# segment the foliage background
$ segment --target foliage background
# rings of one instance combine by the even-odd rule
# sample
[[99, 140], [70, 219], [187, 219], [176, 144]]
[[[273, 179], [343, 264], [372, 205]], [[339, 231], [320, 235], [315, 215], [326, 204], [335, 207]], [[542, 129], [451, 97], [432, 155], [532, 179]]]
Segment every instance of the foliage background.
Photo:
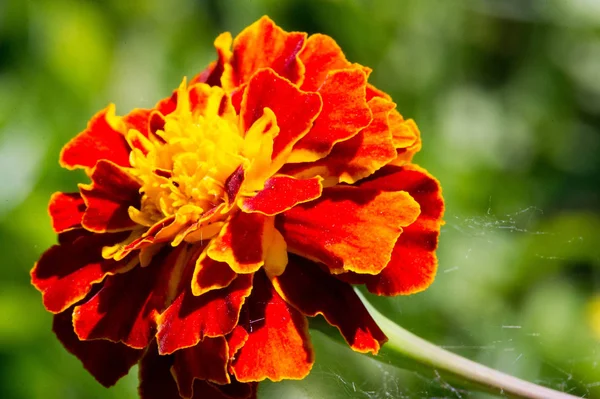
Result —
[[[441, 238], [439, 275], [431, 289], [411, 297], [372, 299], [390, 317], [421, 336], [469, 358], [520, 377], [589, 398], [600, 398], [600, 189], [600, 0], [205, 0], [86, 0], [0, 0], [0, 398], [134, 398], [137, 381], [135, 370], [110, 390], [102, 389], [59, 344], [50, 331], [51, 316], [43, 310], [39, 294], [29, 285], [29, 271], [37, 257], [54, 242], [45, 207], [52, 191], [71, 191], [84, 175], [59, 169], [57, 162], [59, 148], [84, 127], [91, 114], [113, 101], [122, 115], [134, 107], [151, 106], [178, 85], [183, 75], [192, 76], [214, 58], [212, 40], [224, 30], [236, 33], [265, 13], [286, 29], [328, 33], [339, 42], [349, 59], [375, 68], [371, 80], [394, 97], [403, 116], [415, 118], [423, 133], [424, 148], [416, 160], [441, 180], [447, 204], [446, 223]], [[263, 385], [263, 397], [310, 398], [477, 398], [485, 396], [457, 386], [433, 374], [404, 371], [391, 367], [385, 354], [377, 361], [353, 353], [324, 334], [313, 331], [318, 361], [311, 376], [305, 381]]]

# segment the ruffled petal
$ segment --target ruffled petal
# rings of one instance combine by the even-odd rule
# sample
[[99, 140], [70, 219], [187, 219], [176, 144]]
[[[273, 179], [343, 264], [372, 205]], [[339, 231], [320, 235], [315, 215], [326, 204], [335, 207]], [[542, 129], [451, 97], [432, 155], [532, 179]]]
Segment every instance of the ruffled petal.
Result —
[[395, 111], [390, 114], [390, 126], [392, 131], [394, 142], [398, 155], [396, 159], [389, 164], [401, 166], [411, 162], [414, 155], [420, 151], [422, 142], [421, 141], [420, 132], [416, 124], [413, 119], [404, 120], [398, 112]]
[[206, 83], [212, 86], [221, 86], [221, 77], [223, 73], [225, 63], [229, 61], [232, 54], [231, 50], [232, 38], [230, 32], [220, 34], [215, 40], [214, 44], [218, 57], [217, 61], [212, 62], [204, 71], [194, 77], [190, 82], [190, 84], [201, 83]]
[[346, 140], [354, 136], [371, 122], [372, 114], [365, 98], [367, 76], [362, 69], [343, 69], [329, 72], [324, 82], [318, 90], [323, 102], [323, 107], [311, 130], [295, 145], [288, 161], [293, 163], [314, 161], [324, 157], [328, 154], [336, 143]]
[[309, 37], [304, 48], [300, 54], [300, 59], [305, 67], [304, 79], [301, 88], [307, 91], [317, 91], [326, 79], [329, 72], [333, 70], [352, 68], [352, 64], [347, 61], [341, 49], [337, 44], [334, 39], [329, 36], [321, 34], [314, 34]]
[[240, 206], [241, 210], [248, 213], [253, 212], [259, 213], [268, 216], [273, 216], [289, 209], [298, 204], [314, 200], [320, 196], [323, 188], [321, 184], [322, 179], [319, 177], [302, 180], [289, 176], [279, 175], [266, 180], [264, 189], [258, 192], [255, 196], [243, 198], [240, 202]]
[[394, 245], [402, 231], [402, 227], [410, 225], [419, 215], [419, 204], [407, 192], [385, 192], [376, 189], [347, 186], [336, 186], [325, 189], [318, 200], [297, 206], [277, 216], [276, 223], [277, 229], [283, 234], [290, 252], [324, 263], [332, 273], [337, 274], [352, 270], [357, 273], [376, 274], [382, 271], [389, 262]]
[[252, 77], [244, 94], [241, 107], [242, 129], [246, 131], [263, 115], [264, 107], [272, 110], [276, 116], [279, 133], [274, 139], [272, 159], [276, 159], [280, 155], [287, 156], [294, 144], [307, 134], [321, 109], [322, 103], [319, 94], [306, 92], [300, 90], [287, 80], [280, 77], [272, 69], [266, 69], [258, 72]]
[[194, 296], [198, 296], [215, 289], [219, 289], [227, 287], [235, 279], [237, 275], [229, 266], [227, 263], [216, 261], [207, 256], [206, 252], [203, 252], [198, 258], [192, 279], [192, 292]]
[[176, 383], [171, 373], [171, 369], [174, 360], [172, 356], [160, 356], [158, 352], [156, 343], [154, 341], [146, 351], [139, 365], [139, 380], [138, 393], [141, 399], [181, 399]]
[[264, 264], [267, 249], [273, 239], [273, 218], [268, 217], [258, 213], [253, 213], [235, 212], [226, 223], [219, 235], [212, 240], [208, 247], [207, 253], [210, 258], [216, 261], [227, 263], [235, 273], [252, 273], [261, 268]]
[[81, 227], [81, 223], [86, 207], [84, 201], [79, 193], [67, 193], [57, 192], [52, 195], [49, 202], [48, 212], [51, 218], [52, 226], [56, 233], [61, 233], [72, 229]]
[[87, 128], [65, 145], [60, 154], [60, 162], [62, 166], [68, 169], [83, 168], [92, 168], [98, 160], [103, 159], [109, 160], [120, 166], [129, 166], [129, 154], [130, 150], [124, 136], [126, 127], [122, 120], [115, 116], [115, 106], [112, 104], [95, 115], [90, 121]]
[[[366, 180], [360, 184], [367, 188], [376, 188], [388, 191], [405, 190], [420, 204], [421, 212], [416, 221], [406, 228], [396, 243], [388, 266], [379, 274], [375, 276], [362, 276], [353, 275], [353, 283], [365, 283], [369, 291], [376, 294], [390, 296], [411, 294], [422, 291], [432, 283], [437, 269], [437, 259], [435, 252], [437, 246], [440, 229], [443, 224], [442, 218], [444, 209], [444, 205], [439, 182], [424, 169], [412, 164], [403, 167], [389, 166], [385, 167], [372, 178]], [[342, 274], [341, 279], [349, 280]]]
[[172, 374], [176, 381], [181, 397], [186, 398], [192, 398], [194, 395], [194, 380], [203, 380], [213, 382], [219, 384], [227, 384], [231, 382], [227, 369], [228, 361], [228, 346], [225, 337], [216, 337], [214, 338], [205, 338], [194, 346], [176, 351], [174, 354], [174, 361], [172, 369]]
[[263, 273], [257, 273], [252, 294], [248, 301], [248, 306], [249, 323], [247, 327], [248, 337], [244, 345], [237, 353], [232, 365], [232, 370], [237, 379], [242, 382], [261, 381], [267, 378], [273, 381], [279, 381], [283, 379], [302, 379], [309, 373], [314, 361], [314, 356], [308, 332], [308, 324], [305, 317], [281, 298]]
[[180, 247], [169, 252], [168, 248], [160, 253], [154, 256], [149, 266], [143, 268], [139, 267], [126, 273], [113, 276], [107, 278], [102, 288], [88, 301], [76, 307], [73, 316], [74, 330], [81, 340], [104, 339], [116, 342], [121, 342], [131, 347], [142, 349], [146, 347], [156, 333], [157, 326], [156, 317], [167, 307], [170, 294], [169, 287], [177, 286], [182, 267], [185, 260], [185, 250]]
[[53, 246], [44, 253], [31, 271], [31, 282], [42, 293], [43, 303], [47, 310], [53, 313], [58, 313], [63, 311], [86, 296], [94, 284], [102, 281], [105, 277], [127, 269], [129, 259], [120, 261], [107, 260], [102, 257], [102, 247], [115, 244], [125, 237], [123, 233], [109, 234], [97, 234], [91, 235], [85, 232], [73, 231], [70, 236], [58, 245]]
[[79, 340], [73, 329], [72, 318], [72, 308], [54, 316], [53, 323], [53, 331], [66, 349], [80, 360], [87, 371], [99, 382], [106, 387], [112, 386], [122, 377], [128, 374], [131, 367], [136, 364], [143, 355], [144, 351], [131, 348], [125, 345], [104, 340], [84, 341]]
[[304, 45], [306, 38], [306, 33], [296, 32], [286, 32], [276, 25], [272, 20], [265, 16], [242, 31], [233, 41], [233, 53], [229, 63], [225, 64], [225, 70], [221, 79], [222, 87], [229, 91], [248, 81], [255, 72], [262, 68], [271, 68], [279, 75], [289, 80], [293, 83], [298, 83], [302, 78], [304, 71], [304, 66], [297, 57]]
[[91, 176], [92, 183], [88, 185], [80, 185], [80, 193], [87, 207], [83, 217], [82, 224], [87, 230], [99, 233], [129, 230], [138, 225], [129, 217], [128, 211], [129, 207], [139, 208], [140, 204], [139, 183], [123, 169], [112, 162], [99, 160], [93, 169]]
[[388, 117], [395, 106], [393, 102], [377, 97], [369, 101], [369, 106], [373, 114], [373, 119], [370, 124], [356, 135], [348, 140], [336, 144], [329, 155], [315, 162], [296, 164], [288, 164], [282, 169], [282, 173], [288, 173], [300, 178], [306, 178], [317, 175], [322, 177], [331, 184], [340, 182], [352, 184], [361, 179], [370, 175], [396, 158], [397, 154], [389, 124]]
[[314, 263], [296, 256], [291, 256], [285, 271], [281, 276], [272, 279], [274, 286], [284, 299], [307, 316], [323, 315], [330, 324], [338, 328], [345, 339], [354, 350], [360, 352], [369, 352], [376, 354], [387, 338], [372, 318], [350, 285], [340, 281], [323, 271]]
[[223, 336], [231, 332], [237, 324], [242, 306], [252, 290], [253, 275], [240, 275], [225, 288], [211, 291], [199, 296], [194, 296], [191, 290], [190, 278], [195, 264], [190, 262], [182, 280], [183, 286], [181, 292], [165, 312], [158, 317], [159, 324], [157, 338], [161, 354], [170, 354], [177, 350], [195, 345], [205, 337], [214, 337]]

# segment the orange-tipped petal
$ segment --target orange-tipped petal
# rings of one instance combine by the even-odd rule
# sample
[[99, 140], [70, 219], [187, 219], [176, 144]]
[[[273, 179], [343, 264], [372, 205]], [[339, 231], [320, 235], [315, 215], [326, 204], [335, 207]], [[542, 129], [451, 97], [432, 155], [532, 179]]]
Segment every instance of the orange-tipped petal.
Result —
[[208, 381], [220, 384], [229, 384], [231, 380], [227, 371], [228, 359], [228, 346], [225, 337], [217, 337], [215, 338], [205, 338], [194, 346], [179, 350], [174, 353], [174, 362], [172, 368], [172, 374], [176, 381], [181, 397], [186, 398], [192, 398], [194, 395], [194, 380], [201, 380]]
[[326, 79], [329, 72], [333, 70], [351, 68], [352, 64], [347, 61], [342, 51], [333, 38], [322, 34], [314, 34], [307, 39], [305, 47], [300, 54], [300, 58], [305, 67], [305, 74], [301, 89], [309, 91], [317, 91]]
[[325, 189], [319, 199], [309, 203], [299, 205], [277, 216], [276, 225], [285, 238], [290, 252], [324, 263], [332, 273], [337, 274], [347, 271], [352, 271], [363, 274], [376, 274], [382, 271], [389, 262], [394, 245], [402, 231], [402, 227], [410, 225], [419, 215], [419, 205], [407, 192], [384, 192], [380, 190], [347, 186], [338, 186]]
[[254, 212], [269, 216], [275, 215], [285, 211], [293, 207], [298, 204], [310, 201], [319, 197], [322, 192], [321, 177], [302, 180], [289, 176], [279, 175], [266, 180], [264, 189], [258, 192], [255, 196], [241, 199], [240, 208], [245, 212]]
[[208, 247], [208, 256], [216, 261], [227, 263], [235, 273], [253, 273], [263, 266], [267, 248], [273, 240], [273, 222], [271, 218], [258, 213], [252, 213], [236, 212], [230, 218], [221, 231], [219, 235], [212, 240]]
[[166, 251], [154, 256], [150, 265], [144, 268], [139, 267], [126, 273], [108, 277], [103, 286], [91, 299], [75, 308], [73, 316], [74, 330], [81, 340], [104, 339], [116, 342], [121, 342], [131, 347], [142, 349], [146, 347], [154, 336], [157, 328], [156, 316], [166, 308], [169, 295], [169, 286], [177, 285], [178, 281], [172, 281], [179, 277], [185, 253], [180, 247], [170, 252]]
[[444, 208], [440, 185], [437, 180], [423, 169], [415, 165], [407, 165], [403, 167], [389, 166], [383, 169], [371, 179], [364, 182], [364, 187], [376, 187], [383, 190], [405, 190], [418, 202], [421, 208], [421, 213], [415, 222], [405, 228], [395, 245], [391, 260], [387, 267], [377, 276], [352, 276], [355, 283], [365, 283], [369, 291], [376, 294], [389, 296], [400, 295], [406, 295], [422, 291], [432, 283], [436, 273], [437, 265], [437, 259], [435, 253], [437, 246]]
[[157, 337], [161, 354], [170, 354], [177, 350], [195, 345], [205, 337], [216, 337], [226, 335], [232, 331], [237, 324], [242, 306], [252, 290], [253, 275], [240, 275], [230, 284], [225, 288], [210, 291], [199, 296], [194, 296], [189, 283], [193, 269], [195, 263], [190, 263], [182, 281], [184, 285], [181, 292], [165, 312], [160, 315]]
[[298, 141], [307, 134], [318, 115], [322, 105], [321, 97], [317, 94], [302, 91], [288, 81], [280, 77], [272, 69], [266, 69], [258, 72], [252, 77], [244, 94], [241, 107], [242, 126], [244, 131], [248, 130], [252, 124], [262, 116], [264, 108], [270, 108], [274, 113], [280, 130], [274, 141], [272, 159], [277, 158], [280, 154], [285, 156]]
[[346, 140], [354, 136], [371, 122], [372, 114], [365, 98], [365, 91], [367, 76], [361, 69], [345, 69], [330, 72], [318, 91], [322, 98], [323, 106], [319, 116], [315, 121], [312, 129], [294, 147], [289, 162], [310, 162], [325, 157], [331, 150], [336, 143]]
[[391, 102], [381, 98], [377, 97], [369, 101], [369, 106], [373, 114], [373, 119], [370, 124], [356, 135], [348, 140], [336, 144], [329, 155], [322, 159], [315, 162], [298, 164], [287, 164], [281, 172], [290, 174], [302, 178], [318, 175], [326, 179], [333, 178], [335, 182], [340, 182], [352, 184], [361, 179], [370, 175], [394, 159], [397, 155], [393, 140], [388, 118], [395, 105]]
[[77, 231], [67, 232], [72, 234], [59, 245], [53, 246], [44, 253], [31, 272], [32, 284], [42, 293], [43, 303], [47, 310], [53, 313], [58, 313], [63, 311], [86, 296], [91, 289], [93, 284], [100, 282], [108, 275], [114, 274], [127, 268], [128, 264], [126, 260], [121, 261], [107, 260], [102, 257], [102, 247], [120, 242], [127, 235], [122, 233], [94, 235]]
[[137, 363], [144, 353], [144, 351], [131, 348], [125, 345], [104, 340], [84, 341], [79, 340], [73, 329], [72, 316], [73, 309], [71, 308], [54, 316], [53, 323], [53, 331], [64, 347], [81, 361], [85, 369], [99, 382], [106, 387], [112, 386], [122, 377], [128, 374], [131, 367]]
[[272, 279], [274, 286], [284, 299], [307, 316], [323, 315], [330, 324], [338, 328], [345, 339], [354, 350], [360, 352], [369, 352], [376, 354], [387, 338], [372, 318], [358, 297], [349, 284], [342, 282], [323, 271], [314, 263], [296, 256], [291, 256], [285, 271], [281, 276]]
[[225, 65], [225, 71], [221, 79], [222, 86], [229, 91], [248, 81], [255, 72], [262, 68], [271, 68], [278, 74], [294, 83], [299, 83], [304, 73], [304, 66], [297, 57], [303, 47], [306, 39], [306, 33], [296, 32], [285, 32], [266, 16], [243, 30], [233, 41], [233, 53], [229, 63]]
[[253, 293], [247, 303], [249, 322], [246, 328], [249, 335], [244, 345], [237, 353], [232, 365], [232, 370], [237, 379], [242, 382], [260, 381], [268, 378], [273, 381], [279, 381], [283, 379], [302, 379], [309, 373], [314, 361], [314, 356], [308, 332], [308, 323], [304, 316], [281, 298], [263, 272], [258, 273], [255, 278]]
[[89, 123], [87, 128], [70, 141], [62, 150], [60, 157], [60, 162], [62, 166], [69, 169], [82, 168], [92, 168], [98, 160], [103, 159], [109, 160], [120, 166], [129, 166], [129, 154], [130, 150], [124, 136], [125, 132], [125, 125], [119, 118], [115, 116], [115, 109], [114, 105], [110, 105], [95, 115]]
[[85, 210], [85, 204], [80, 194], [78, 193], [67, 193], [57, 192], [51, 196], [48, 209], [54, 231], [58, 233], [81, 227], [81, 223]]
[[80, 193], [86, 204], [86, 210], [83, 217], [82, 224], [87, 230], [100, 233], [128, 230], [138, 225], [129, 217], [128, 209], [132, 206], [136, 208], [140, 206], [140, 196], [139, 192], [140, 184], [122, 168], [109, 161], [99, 160], [93, 170], [91, 175], [92, 185], [80, 185]]

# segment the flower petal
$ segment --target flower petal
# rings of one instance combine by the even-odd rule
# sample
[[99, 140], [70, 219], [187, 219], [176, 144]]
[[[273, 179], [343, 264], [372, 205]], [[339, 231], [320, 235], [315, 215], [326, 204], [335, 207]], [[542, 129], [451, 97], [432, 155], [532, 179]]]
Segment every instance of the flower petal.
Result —
[[372, 114], [365, 99], [367, 77], [364, 71], [360, 69], [344, 69], [330, 72], [318, 91], [322, 98], [323, 106], [319, 116], [315, 121], [312, 129], [295, 145], [288, 161], [293, 163], [314, 161], [324, 157], [328, 154], [336, 143], [346, 140], [354, 136], [371, 122]]
[[263, 114], [264, 108], [270, 108], [274, 113], [277, 120], [277, 125], [280, 129], [279, 133], [274, 139], [272, 159], [276, 159], [280, 155], [287, 156], [294, 144], [307, 134], [321, 109], [322, 103], [319, 94], [306, 92], [300, 90], [287, 80], [280, 77], [271, 69], [264, 69], [253, 75], [244, 94], [241, 107], [242, 130], [247, 131]]
[[413, 156], [421, 149], [421, 141], [420, 132], [416, 124], [413, 119], [404, 120], [398, 112], [392, 112], [390, 115], [390, 125], [394, 140], [394, 144], [397, 150], [398, 156], [391, 164], [401, 166], [412, 161]]
[[389, 166], [384, 168], [373, 177], [360, 184], [366, 187], [376, 187], [382, 190], [406, 190], [420, 205], [421, 213], [415, 222], [405, 228], [395, 245], [391, 260], [387, 267], [377, 276], [353, 276], [356, 283], [365, 283], [369, 291], [376, 294], [389, 296], [398, 295], [406, 295], [422, 291], [430, 285], [434, 279], [437, 267], [437, 259], [435, 253], [437, 246], [444, 208], [439, 182], [423, 169], [413, 164], [402, 167]]
[[347, 61], [341, 49], [337, 44], [334, 39], [329, 36], [321, 34], [314, 34], [307, 39], [306, 44], [299, 57], [305, 67], [304, 79], [301, 88], [307, 91], [317, 91], [322, 84], [326, 79], [329, 72], [333, 70], [351, 68], [352, 64]]
[[273, 381], [279, 381], [283, 379], [302, 379], [309, 373], [314, 361], [314, 356], [308, 332], [308, 324], [306, 318], [282, 299], [263, 273], [256, 273], [252, 295], [248, 300], [249, 324], [246, 328], [249, 334], [244, 346], [237, 352], [236, 357], [232, 364], [232, 370], [237, 379], [242, 382], [259, 381], [268, 378]]
[[156, 333], [157, 326], [156, 319], [159, 313], [167, 307], [169, 298], [169, 287], [177, 284], [185, 258], [185, 251], [180, 247], [171, 251], [165, 250], [154, 256], [150, 264], [145, 268], [138, 267], [126, 273], [109, 277], [97, 294], [93, 296], [90, 300], [75, 308], [73, 318], [74, 330], [81, 340], [104, 339], [116, 342], [121, 342], [131, 347], [141, 349], [145, 348]]
[[198, 296], [215, 289], [219, 289], [227, 287], [235, 279], [237, 275], [226, 263], [216, 261], [207, 256], [206, 252], [203, 252], [198, 258], [192, 279], [192, 292], [194, 296]]
[[128, 374], [131, 367], [136, 364], [143, 355], [144, 351], [130, 348], [128, 346], [103, 340], [85, 341], [80, 341], [73, 329], [72, 320], [72, 314], [73, 310], [72, 308], [55, 315], [53, 321], [53, 331], [65, 348], [82, 362], [85, 369], [99, 382], [106, 387], [112, 386], [122, 377]]
[[298, 204], [310, 201], [318, 198], [321, 194], [323, 189], [321, 183], [322, 179], [318, 177], [302, 180], [289, 176], [280, 175], [272, 177], [266, 181], [264, 189], [258, 192], [255, 196], [244, 198], [240, 201], [240, 209], [245, 212], [249, 213], [254, 212], [269, 216], [273, 216], [289, 209]]
[[419, 215], [419, 205], [407, 192], [384, 192], [375, 189], [359, 188], [351, 186], [336, 186], [325, 189], [318, 200], [297, 206], [277, 216], [276, 223], [277, 228], [284, 236], [289, 251], [310, 259], [324, 263], [332, 273], [337, 274], [347, 271], [354, 271], [358, 273], [378, 274], [389, 262], [394, 245], [402, 231], [402, 227], [410, 225]]
[[178, 386], [180, 395], [184, 398], [193, 398], [194, 380], [202, 380], [214, 382], [218, 384], [227, 384], [231, 382], [227, 369], [228, 359], [228, 346], [225, 337], [221, 337], [209, 338], [207, 337], [194, 346], [176, 351], [174, 354], [174, 362], [171, 370]]
[[228, 220], [218, 236], [214, 238], [210, 243], [207, 250], [208, 256], [214, 260], [220, 262], [224, 262], [228, 264], [235, 273], [252, 273], [256, 271], [264, 265], [264, 261], [268, 247], [273, 239], [273, 218], [268, 217], [258, 213], [252, 213], [236, 212]]
[[170, 354], [177, 350], [195, 345], [205, 337], [214, 337], [223, 336], [231, 332], [237, 324], [242, 306], [252, 289], [253, 274], [240, 275], [226, 288], [211, 291], [199, 296], [194, 296], [189, 282], [193, 271], [194, 263], [190, 262], [182, 280], [183, 287], [180, 293], [166, 311], [158, 317], [159, 323], [157, 338], [161, 354]]
[[61, 312], [86, 296], [91, 289], [93, 284], [102, 281], [107, 275], [111, 275], [128, 268], [128, 260], [118, 261], [103, 259], [101, 252], [103, 247], [120, 241], [127, 235], [122, 233], [112, 234], [97, 234], [91, 235], [84, 232], [73, 232], [74, 236], [69, 236], [69, 240], [63, 240], [60, 245], [56, 245], [47, 250], [35, 265], [31, 272], [32, 283], [42, 294], [44, 305], [49, 312], [56, 313]]
[[230, 32], [220, 34], [215, 40], [214, 44], [218, 57], [217, 61], [213, 62], [202, 72], [194, 77], [190, 82], [190, 84], [201, 83], [206, 83], [212, 86], [221, 86], [221, 77], [223, 73], [225, 63], [229, 61], [232, 54], [231, 50], [232, 38]]
[[65, 145], [60, 154], [60, 162], [62, 166], [68, 169], [83, 168], [90, 168], [94, 166], [98, 160], [103, 159], [109, 160], [120, 166], [129, 166], [129, 154], [130, 150], [124, 136], [125, 130], [125, 125], [120, 118], [115, 116], [115, 106], [112, 104], [95, 115], [90, 121], [86, 129]]
[[142, 358], [139, 367], [139, 380], [138, 393], [141, 399], [181, 399], [176, 383], [171, 373], [171, 368], [174, 360], [172, 356], [160, 356], [158, 352], [156, 343], [153, 341]]
[[129, 230], [138, 225], [129, 217], [128, 210], [130, 206], [139, 208], [140, 204], [139, 183], [124, 170], [112, 162], [100, 160], [93, 169], [91, 176], [92, 184], [88, 185], [80, 185], [80, 193], [86, 204], [87, 208], [83, 217], [82, 224], [87, 230], [100, 233]]
[[81, 227], [81, 223], [85, 209], [85, 204], [80, 194], [78, 193], [67, 193], [57, 192], [52, 195], [50, 199], [48, 211], [51, 218], [53, 228], [56, 233], [61, 233], [72, 229]]
[[148, 137], [150, 132], [150, 117], [153, 111], [149, 109], [144, 109], [136, 108], [126, 115], [122, 119], [126, 126], [126, 130], [132, 129], [136, 130], [146, 137]]
[[336, 144], [329, 155], [315, 162], [296, 164], [288, 164], [282, 169], [282, 173], [288, 173], [300, 178], [306, 178], [317, 175], [321, 176], [327, 181], [335, 183], [340, 182], [352, 184], [361, 179], [370, 175], [396, 158], [397, 154], [392, 137], [388, 117], [395, 105], [391, 102], [376, 96], [368, 103], [373, 115], [373, 119], [369, 125], [352, 138]]
[[377, 354], [381, 345], [386, 342], [387, 338], [372, 318], [350, 285], [340, 281], [323, 271], [314, 263], [296, 256], [291, 256], [285, 271], [281, 276], [273, 278], [273, 285], [283, 298], [307, 316], [323, 315], [330, 324], [337, 327], [348, 343], [356, 351], [365, 353], [370, 352]]
[[226, 64], [224, 74], [221, 80], [223, 88], [229, 91], [247, 82], [254, 73], [262, 68], [270, 68], [293, 83], [298, 83], [302, 78], [305, 68], [298, 58], [298, 54], [302, 50], [307, 34], [299, 32], [285, 32], [271, 20], [265, 16], [242, 31], [233, 41], [233, 52], [230, 62]]

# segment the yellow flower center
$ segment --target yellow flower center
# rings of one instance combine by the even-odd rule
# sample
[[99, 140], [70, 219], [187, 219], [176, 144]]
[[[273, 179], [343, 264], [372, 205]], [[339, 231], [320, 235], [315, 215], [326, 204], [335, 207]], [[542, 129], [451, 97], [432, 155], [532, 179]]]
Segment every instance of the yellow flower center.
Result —
[[[245, 133], [240, 130], [237, 116], [226, 93], [220, 88], [201, 84], [192, 86], [188, 91], [184, 80], [178, 91], [176, 110], [165, 117], [164, 128], [147, 138], [135, 130], [130, 130], [127, 135], [130, 144], [136, 143], [130, 157], [131, 171], [140, 181], [142, 198], [140, 209], [130, 208], [129, 213], [132, 220], [141, 225], [150, 226], [168, 217], [175, 215], [182, 221], [197, 221], [204, 213], [225, 202], [225, 186], [227, 179], [242, 165], [246, 178], [240, 193], [249, 193], [261, 189], [269, 173], [273, 141], [279, 130], [274, 115], [269, 109], [265, 109], [263, 116]], [[190, 98], [196, 99], [192, 104]]]

